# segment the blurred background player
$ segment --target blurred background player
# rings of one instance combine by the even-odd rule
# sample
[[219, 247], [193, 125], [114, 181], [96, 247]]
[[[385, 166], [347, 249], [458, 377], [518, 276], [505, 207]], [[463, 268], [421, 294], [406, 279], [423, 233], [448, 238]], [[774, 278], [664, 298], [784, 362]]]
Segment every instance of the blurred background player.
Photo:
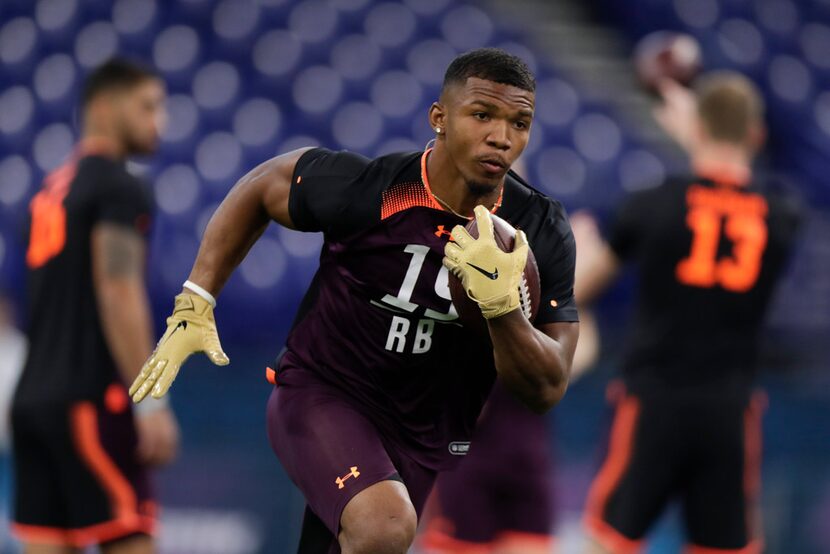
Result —
[[753, 178], [752, 161], [764, 140], [763, 101], [753, 84], [739, 73], [722, 71], [702, 76], [693, 94], [671, 81], [660, 85], [665, 101], [658, 117], [688, 150], [693, 170], [691, 177], [671, 178], [658, 187], [631, 195], [617, 210], [605, 244], [600, 237], [583, 252], [588, 260], [578, 276], [577, 295], [583, 301], [593, 300], [610, 283], [626, 261], [635, 264], [639, 274], [638, 303], [622, 369], [622, 385], [608, 389], [616, 408], [606, 459], [589, 492], [584, 523], [593, 540], [589, 552], [622, 554], [641, 551], [644, 536], [672, 498], [680, 499], [690, 552], [755, 553], [763, 549], [759, 506], [762, 394], [753, 393], [758, 333], [773, 290], [787, 260], [799, 219], [792, 201]]
[[29, 554], [77, 552], [97, 543], [106, 554], [154, 552], [155, 504], [146, 469], [172, 461], [177, 449], [178, 428], [171, 410], [162, 400], [142, 407], [134, 417], [124, 383], [133, 380], [152, 347], [151, 315], [145, 286], [146, 235], [150, 221], [151, 200], [143, 184], [125, 170], [125, 158], [155, 152], [164, 115], [165, 86], [154, 73], [130, 62], [114, 59], [93, 70], [85, 82], [82, 103], [82, 135], [74, 152], [64, 164], [46, 177], [42, 190], [31, 200], [31, 222], [26, 260], [29, 272], [29, 353], [13, 402], [12, 420], [16, 477], [16, 495], [13, 529]]

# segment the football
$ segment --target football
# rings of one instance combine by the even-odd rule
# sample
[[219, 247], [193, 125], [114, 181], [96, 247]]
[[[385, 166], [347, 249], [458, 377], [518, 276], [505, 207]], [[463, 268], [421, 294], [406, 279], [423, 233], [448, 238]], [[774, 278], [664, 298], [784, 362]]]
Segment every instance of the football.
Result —
[[685, 86], [689, 85], [702, 69], [702, 58], [700, 45], [696, 39], [689, 34], [667, 31], [658, 31], [647, 35], [638, 42], [634, 51], [634, 62], [638, 78], [642, 86], [650, 92], [657, 93], [659, 82], [664, 79], [671, 79]]
[[[449, 287], [452, 301], [459, 315], [460, 320], [463, 325], [474, 329], [484, 334], [489, 334], [486, 322], [477, 303], [468, 297], [459, 278], [450, 272], [449, 279]], [[529, 249], [527, 259], [519, 289], [521, 309], [526, 317], [533, 322], [538, 312], [540, 301], [540, 279], [537, 264], [532, 249]], [[515, 241], [516, 229], [505, 220], [490, 213], [494, 226], [494, 236], [496, 243], [502, 251], [509, 252], [513, 250]], [[479, 234], [476, 220], [472, 219], [465, 227], [472, 237], [478, 238]]]

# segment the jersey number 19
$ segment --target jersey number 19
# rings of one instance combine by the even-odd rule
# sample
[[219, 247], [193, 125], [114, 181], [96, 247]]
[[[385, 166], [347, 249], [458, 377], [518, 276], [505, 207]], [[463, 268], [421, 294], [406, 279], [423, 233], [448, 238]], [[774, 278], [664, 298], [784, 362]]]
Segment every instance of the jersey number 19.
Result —
[[[448, 310], [444, 314], [428, 307], [424, 313], [425, 319], [420, 319], [414, 329], [415, 333], [412, 346], [412, 353], [417, 354], [428, 352], [432, 343], [431, 337], [435, 326], [435, 321], [446, 322], [451, 322], [458, 319], [458, 314], [452, 303], [448, 285], [448, 270], [442, 265], [435, 282], [434, 290], [438, 297], [450, 301]], [[413, 293], [426, 257], [430, 249], [424, 245], [410, 244], [403, 248], [405, 252], [412, 255], [405, 277], [397, 295], [393, 296], [388, 294], [383, 297], [381, 301], [382, 305], [413, 314], [419, 306], [411, 301]], [[403, 352], [406, 346], [407, 337], [410, 333], [410, 320], [394, 315], [386, 342], [385, 349], [390, 351]]]

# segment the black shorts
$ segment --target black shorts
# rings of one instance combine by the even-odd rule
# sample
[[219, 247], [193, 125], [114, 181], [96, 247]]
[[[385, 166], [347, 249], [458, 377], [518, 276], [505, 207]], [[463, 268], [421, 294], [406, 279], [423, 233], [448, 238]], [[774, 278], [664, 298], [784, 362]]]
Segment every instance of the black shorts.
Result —
[[766, 401], [763, 393], [732, 395], [689, 393], [632, 394], [621, 391], [616, 400], [616, 413], [611, 431], [607, 458], [591, 486], [586, 507], [585, 525], [592, 537], [613, 554], [627, 554], [641, 551], [644, 536], [663, 511], [669, 500], [680, 500], [689, 543], [689, 553], [708, 552], [752, 554], [762, 550], [760, 511], [761, 416]]
[[81, 547], [113, 541], [137, 534], [151, 534], [155, 526], [155, 507], [146, 472], [136, 457], [137, 436], [126, 390], [121, 384], [112, 384], [101, 399], [58, 405], [52, 403], [35, 407], [15, 405], [12, 413], [13, 447], [16, 476], [15, 512], [11, 530], [23, 542]]

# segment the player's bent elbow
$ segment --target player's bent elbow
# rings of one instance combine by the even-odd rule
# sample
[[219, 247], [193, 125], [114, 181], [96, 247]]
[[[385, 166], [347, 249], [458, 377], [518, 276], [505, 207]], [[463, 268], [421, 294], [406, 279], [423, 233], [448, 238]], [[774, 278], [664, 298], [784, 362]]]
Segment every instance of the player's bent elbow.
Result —
[[524, 387], [518, 389], [509, 385], [507, 386], [512, 389], [514, 395], [529, 409], [535, 413], [540, 414], [544, 414], [558, 404], [564, 396], [566, 388], [566, 383], [560, 386], [549, 384], [540, 384], [532, 389]]
[[531, 410], [538, 414], [543, 414], [547, 412], [559, 403], [564, 396], [566, 387], [564, 386], [545, 386], [539, 390], [533, 403], [527, 405]]
[[135, 298], [140, 297], [141, 289], [143, 285], [142, 281], [137, 278], [117, 278], [101, 277], [95, 280], [95, 293], [99, 311], [102, 315], [119, 314], [124, 312], [131, 306], [124, 306]]
[[542, 415], [548, 412], [555, 404], [550, 403], [540, 398], [533, 398], [531, 399], [522, 399], [523, 404], [535, 414]]

